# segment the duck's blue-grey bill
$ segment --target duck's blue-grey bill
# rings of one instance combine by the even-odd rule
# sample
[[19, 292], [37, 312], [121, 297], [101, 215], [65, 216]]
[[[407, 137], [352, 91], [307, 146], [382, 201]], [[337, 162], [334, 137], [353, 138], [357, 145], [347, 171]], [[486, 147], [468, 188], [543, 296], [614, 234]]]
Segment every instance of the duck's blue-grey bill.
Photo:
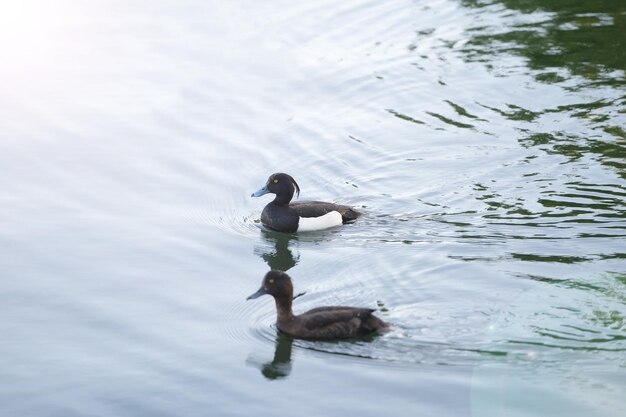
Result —
[[263, 195], [267, 194], [270, 192], [267, 186], [264, 186], [264, 187], [260, 189], [251, 195], [253, 197], [259, 197]]
[[262, 286], [258, 291], [248, 297], [247, 298], [246, 300], [254, 299], [266, 294], [266, 292]]

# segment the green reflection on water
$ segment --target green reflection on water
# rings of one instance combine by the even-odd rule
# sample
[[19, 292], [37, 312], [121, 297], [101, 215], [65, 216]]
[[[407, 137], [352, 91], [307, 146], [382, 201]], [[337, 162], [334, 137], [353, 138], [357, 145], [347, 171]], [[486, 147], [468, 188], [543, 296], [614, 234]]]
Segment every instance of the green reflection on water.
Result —
[[[464, 6], [479, 11], [476, 26], [467, 29], [469, 39], [462, 49], [465, 61], [484, 62], [488, 68], [501, 67], [501, 57], [520, 57], [524, 59], [523, 71], [540, 83], [557, 85], [571, 93], [597, 93], [599, 88], [608, 88], [606, 98], [591, 98], [581, 94], [573, 96], [580, 101], [564, 103], [555, 102], [555, 97], [546, 97], [544, 109], [529, 109], [507, 102], [503, 108], [483, 105], [511, 122], [538, 123], [539, 127], [547, 120], [579, 120], [578, 125], [568, 124], [566, 132], [559, 128], [547, 132], [545, 126], [538, 131], [530, 125], [519, 125], [519, 131], [523, 133], [520, 143], [524, 146], [538, 146], [547, 152], [561, 154], [574, 161], [590, 156], [615, 172], [622, 178], [626, 178], [626, 134], [623, 117], [626, 111], [626, 3], [619, 1], [551, 1], [527, 0], [523, 1], [501, 0], [497, 1], [461, 0]], [[521, 67], [516, 65], [511, 71], [519, 71]], [[497, 19], [483, 18], [487, 15]]]
[[[489, 2], [478, 0], [463, 0], [462, 5], [477, 8], [499, 4], [507, 8], [527, 14], [536, 13], [543, 13], [542, 18], [531, 22], [515, 23], [511, 29], [496, 33], [480, 34], [473, 37], [468, 46], [472, 50], [489, 47], [492, 51], [512, 53], [526, 57], [530, 69], [541, 70], [535, 77], [539, 82], [564, 82], [566, 77], [555, 69], [566, 68], [571, 74], [583, 77], [593, 83], [617, 86], [626, 86], [626, 80], [623, 75], [615, 76], [614, 71], [626, 71], [626, 50], [624, 46], [626, 39], [626, 2], [610, 0], [590, 1], [557, 0], [553, 1], [529, 0], [502, 0], [495, 2]], [[572, 89], [577, 89], [581, 85], [575, 85]]]
[[570, 264], [585, 262], [592, 260], [589, 258], [580, 257], [574, 256], [567, 256], [545, 255], [532, 254], [512, 253], [512, 258], [526, 261], [543, 262], [556, 262]]

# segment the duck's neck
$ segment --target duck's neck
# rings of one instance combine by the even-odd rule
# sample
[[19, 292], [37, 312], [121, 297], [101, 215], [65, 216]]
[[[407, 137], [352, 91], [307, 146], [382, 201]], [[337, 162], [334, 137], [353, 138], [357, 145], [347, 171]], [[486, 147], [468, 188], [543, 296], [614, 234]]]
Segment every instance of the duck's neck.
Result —
[[273, 202], [275, 205], [284, 206], [289, 204], [293, 197], [294, 192], [295, 191], [291, 190], [292, 191], [286, 194], [276, 194], [276, 196]]
[[277, 313], [277, 318], [279, 322], [287, 320], [291, 320], [294, 316], [292, 310], [292, 297], [284, 298], [275, 298], [275, 301]]

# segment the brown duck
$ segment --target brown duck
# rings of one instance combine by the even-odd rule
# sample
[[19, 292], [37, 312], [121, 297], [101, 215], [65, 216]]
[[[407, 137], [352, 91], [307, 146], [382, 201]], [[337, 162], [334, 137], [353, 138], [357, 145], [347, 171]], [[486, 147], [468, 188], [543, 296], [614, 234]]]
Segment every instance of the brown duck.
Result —
[[299, 315], [294, 315], [292, 310], [293, 288], [291, 279], [286, 273], [278, 270], [271, 270], [265, 276], [259, 290], [246, 299], [253, 299], [263, 295], [268, 294], [274, 297], [277, 311], [277, 326], [280, 331], [297, 338], [308, 339], [327, 339], [360, 337], [374, 332], [388, 329], [389, 325], [372, 314], [376, 309], [338, 306], [318, 307]]

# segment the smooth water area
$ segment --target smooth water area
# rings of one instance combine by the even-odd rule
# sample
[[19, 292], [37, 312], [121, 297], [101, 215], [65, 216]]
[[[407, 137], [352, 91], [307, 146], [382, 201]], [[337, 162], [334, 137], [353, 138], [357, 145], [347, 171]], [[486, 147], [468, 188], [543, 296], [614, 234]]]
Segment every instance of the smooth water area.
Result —
[[[622, 416], [626, 404], [626, 5], [618, 1], [486, 1], [434, 0], [263, 2], [178, 1], [94, 2], [25, 0], [0, 4], [0, 337], [0, 415], [5, 416], [381, 416]], [[341, 304], [378, 308], [378, 315], [395, 326], [390, 333], [361, 340], [320, 342], [293, 340], [276, 332], [274, 304], [269, 296], [246, 302], [270, 267], [288, 270], [301, 297], [294, 302], [296, 313], [316, 306]], [[320, 232], [292, 235], [264, 231], [259, 214], [271, 197], [249, 198], [277, 170], [292, 174], [302, 189], [301, 197], [351, 204], [366, 213], [355, 224]]]

